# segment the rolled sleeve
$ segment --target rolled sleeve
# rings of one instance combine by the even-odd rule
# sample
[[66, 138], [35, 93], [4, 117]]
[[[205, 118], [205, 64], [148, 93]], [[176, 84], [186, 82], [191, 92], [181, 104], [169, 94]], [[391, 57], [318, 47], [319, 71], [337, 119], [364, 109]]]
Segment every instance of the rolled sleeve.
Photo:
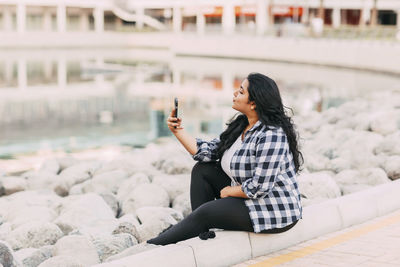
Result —
[[263, 198], [268, 195], [271, 190], [274, 186], [276, 178], [280, 171], [280, 165], [285, 152], [286, 137], [283, 135], [279, 136], [275, 133], [268, 132], [264, 137], [261, 137], [256, 147], [256, 164], [252, 179], [248, 179], [242, 183], [242, 190], [249, 198], [254, 199]]
[[197, 161], [207, 162], [211, 161], [215, 161], [218, 159], [217, 156], [217, 151], [220, 140], [216, 138], [208, 142], [203, 140], [199, 138], [196, 138], [197, 150], [196, 154], [193, 155], [193, 159]]

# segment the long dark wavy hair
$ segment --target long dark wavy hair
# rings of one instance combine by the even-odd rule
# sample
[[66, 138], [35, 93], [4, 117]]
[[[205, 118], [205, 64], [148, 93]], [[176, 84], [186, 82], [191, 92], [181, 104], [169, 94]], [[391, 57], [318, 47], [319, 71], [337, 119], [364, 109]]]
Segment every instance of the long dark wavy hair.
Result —
[[[285, 113], [285, 108], [290, 110], [293, 115], [293, 110], [284, 106], [280, 94], [278, 87], [274, 81], [265, 75], [258, 73], [251, 73], [247, 76], [248, 84], [249, 102], [254, 101], [256, 105], [255, 112], [256, 110], [259, 120], [266, 126], [282, 127], [287, 137], [290, 150], [293, 156], [296, 173], [300, 171], [300, 168], [304, 161], [302, 153], [299, 151], [298, 142], [299, 137], [292, 119]], [[237, 113], [227, 124], [227, 128], [220, 136], [220, 143], [217, 150], [217, 156], [221, 159], [223, 154], [235, 141], [241, 134], [249, 123], [245, 114]]]

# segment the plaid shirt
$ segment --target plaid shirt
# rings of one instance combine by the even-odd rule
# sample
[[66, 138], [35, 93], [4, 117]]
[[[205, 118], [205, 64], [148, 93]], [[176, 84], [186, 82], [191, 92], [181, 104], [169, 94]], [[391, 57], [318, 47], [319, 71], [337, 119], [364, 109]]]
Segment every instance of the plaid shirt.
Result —
[[[302, 217], [302, 209], [299, 190], [296, 180], [295, 168], [292, 153], [290, 152], [287, 137], [283, 129], [270, 126], [268, 131], [265, 125], [258, 121], [251, 129], [246, 132], [241, 148], [234, 153], [230, 165], [232, 175], [236, 183], [232, 182], [232, 185], [241, 185], [242, 190], [249, 197], [244, 201], [249, 210], [249, 214], [253, 224], [254, 232], [258, 233], [263, 230], [284, 227], [296, 221]], [[220, 140], [217, 138], [207, 142], [200, 139], [196, 138], [198, 150], [193, 159], [200, 161], [218, 161], [216, 153]]]

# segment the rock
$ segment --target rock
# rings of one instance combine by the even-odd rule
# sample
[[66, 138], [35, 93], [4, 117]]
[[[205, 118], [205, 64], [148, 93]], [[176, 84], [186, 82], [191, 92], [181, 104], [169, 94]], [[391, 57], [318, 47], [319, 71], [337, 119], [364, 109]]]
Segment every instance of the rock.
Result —
[[110, 220], [114, 220], [114, 213], [111, 209], [106, 203], [103, 198], [96, 194], [92, 193], [88, 193], [83, 195], [73, 196], [65, 198], [65, 202], [60, 212], [60, 216], [54, 221], [66, 235], [73, 230], [86, 226], [88, 227], [98, 222]]
[[325, 172], [317, 172], [315, 173], [306, 173], [298, 175], [298, 180], [300, 192], [308, 198], [306, 199], [321, 198], [335, 198], [341, 195], [340, 189], [332, 177]]
[[2, 222], [4, 223], [0, 224], [0, 240], [5, 240], [9, 234], [12, 230], [12, 226], [11, 223], [6, 222]]
[[60, 167], [60, 171], [62, 171], [72, 166], [80, 163], [79, 160], [76, 159], [71, 156], [64, 156], [66, 157], [61, 157], [56, 159]]
[[39, 249], [35, 248], [30, 248], [22, 249], [16, 252], [16, 257], [18, 258], [19, 262], [21, 262], [24, 267], [36, 267], [40, 265], [43, 262], [52, 257], [52, 251], [51, 253], [52, 246], [44, 246]]
[[0, 240], [0, 265], [4, 266], [5, 267], [14, 267], [18, 266], [12, 250], [10, 246], [10, 245], [5, 242]]
[[162, 227], [164, 226], [160, 223], [151, 223], [147, 224], [142, 224], [137, 227], [137, 229], [140, 238], [138, 240], [139, 242], [143, 242], [155, 237], [159, 235], [164, 229], [169, 228], [167, 227]]
[[368, 168], [361, 170], [345, 170], [341, 172], [334, 176], [334, 180], [340, 185], [350, 185], [361, 184], [374, 186], [391, 181], [387, 177], [385, 172], [380, 168]]
[[57, 184], [56, 188], [54, 188], [60, 192], [69, 192], [69, 190], [73, 185], [81, 183], [91, 178], [94, 173], [100, 166], [100, 162], [95, 161], [91, 161], [89, 162], [85, 162], [77, 164], [65, 169], [60, 173], [60, 177], [62, 181], [61, 183]]
[[97, 252], [96, 248], [93, 244], [87, 237], [83, 236], [75, 235], [65, 236], [57, 241], [54, 247], [53, 252], [54, 256], [69, 256], [73, 257], [86, 266], [90, 266], [96, 264], [100, 262]]
[[340, 172], [333, 177], [336, 182], [339, 186], [349, 185], [358, 184], [362, 183], [362, 179], [360, 179], [360, 173], [358, 170], [354, 170], [348, 169]]
[[141, 225], [140, 224], [137, 218], [137, 217], [132, 214], [127, 214], [125, 215], [124, 215], [118, 219], [119, 223], [127, 222], [132, 224], [137, 227], [137, 226]]
[[179, 195], [183, 193], [188, 192], [190, 189], [190, 175], [186, 174], [182, 175], [167, 175], [157, 176], [153, 177], [153, 184], [157, 184], [164, 188], [167, 192], [169, 196], [171, 202]]
[[382, 166], [388, 177], [392, 180], [396, 180], [400, 178], [400, 156], [398, 155], [396, 156], [390, 156], [386, 158], [382, 165]]
[[5, 189], [1, 180], [0, 181], [0, 197], [4, 195], [5, 193]]
[[45, 261], [38, 266], [39, 267], [86, 267], [85, 265], [80, 262], [75, 257], [71, 256], [57, 256], [50, 258]]
[[30, 222], [32, 223], [27, 223], [18, 227], [11, 232], [7, 238], [7, 242], [11, 245], [14, 250], [17, 250], [23, 248], [38, 248], [42, 246], [54, 244], [57, 240], [63, 236], [62, 231], [55, 224], [47, 222], [48, 223], [38, 222]]
[[304, 158], [305, 159], [304, 166], [311, 171], [314, 172], [322, 171], [328, 169], [329, 159], [321, 155], [319, 155], [315, 153], [310, 154], [306, 154]]
[[119, 213], [120, 209], [119, 207], [119, 203], [115, 195], [111, 193], [101, 193], [100, 195], [107, 204], [112, 210], [114, 212], [114, 216], [117, 217]]
[[381, 111], [374, 114], [374, 117], [371, 122], [370, 127], [372, 131], [385, 135], [391, 134], [397, 131], [400, 127], [399, 128], [400, 122], [400, 111], [394, 110], [390, 110], [388, 111]]
[[345, 195], [360, 191], [371, 188], [373, 187], [371, 185], [361, 184], [354, 184], [352, 185], [345, 185], [341, 186], [341, 191], [343, 195]]
[[149, 177], [145, 174], [141, 173], [137, 173], [122, 182], [117, 193], [117, 197], [120, 202], [121, 202], [127, 199], [134, 189], [140, 184], [149, 184], [150, 182]]
[[117, 228], [114, 229], [112, 233], [113, 235], [117, 234], [126, 233], [132, 235], [136, 240], [140, 239], [140, 236], [135, 225], [133, 223], [127, 222], [120, 222], [117, 227]]
[[177, 223], [182, 220], [183, 220], [183, 216], [181, 212], [178, 211], [171, 208], [159, 207], [144, 207], [136, 210], [136, 213], [138, 217], [142, 224], [161, 224], [161, 228], [165, 229], [166, 228]]
[[327, 165], [327, 169], [334, 171], [336, 173], [338, 173], [344, 170], [350, 169], [351, 167], [351, 160], [348, 159], [343, 157], [339, 157], [332, 159]]
[[41, 171], [50, 172], [48, 173], [58, 174], [61, 168], [59, 162], [55, 159], [49, 159], [45, 161], [44, 162], [41, 166], [39, 170]]
[[39, 206], [31, 206], [33, 207], [28, 207], [16, 209], [14, 210], [10, 210], [8, 217], [8, 221], [12, 224], [13, 228], [19, 227], [20, 226], [26, 223], [33, 222], [40, 222], [44, 223], [53, 221], [58, 215], [53, 209], [47, 207]]
[[174, 174], [182, 174], [186, 173], [190, 174], [191, 170], [195, 163], [186, 151], [182, 147], [177, 145], [175, 142], [170, 142], [172, 143], [165, 144], [161, 146], [161, 152], [159, 155], [158, 159], [154, 157], [152, 164], [153, 166], [167, 174], [173, 175]]
[[134, 213], [136, 209], [147, 206], [168, 207], [170, 202], [168, 194], [165, 189], [158, 185], [154, 184], [139, 184], [131, 193], [122, 203], [121, 209], [123, 214]]
[[[6, 201], [6, 206], [7, 210], [15, 210], [28, 207], [33, 207], [38, 206], [47, 207], [51, 209], [57, 208], [61, 203], [62, 199], [52, 191], [48, 190], [37, 190], [33, 191], [30, 190], [26, 191], [21, 191], [8, 196], [4, 198]], [[0, 208], [0, 214], [2, 209]], [[1, 207], [1, 202], [0, 206]]]
[[109, 257], [113, 255], [117, 254], [121, 252], [127, 248], [137, 244], [137, 242], [130, 234], [122, 233], [124, 234], [120, 234], [109, 236], [104, 236], [93, 240], [93, 243], [97, 249], [97, 252], [100, 258], [101, 262], [102, 262]]
[[400, 141], [399, 143], [400, 137], [400, 131], [398, 131], [394, 133], [386, 136], [385, 137], [374, 150], [375, 154], [378, 154], [383, 153], [389, 156], [391, 156], [400, 155]]
[[387, 176], [384, 170], [380, 168], [368, 168], [360, 170], [360, 178], [361, 176], [364, 182], [362, 183], [364, 184], [371, 185], [373, 186], [385, 183], [390, 182], [390, 180]]
[[[12, 176], [8, 177], [4, 177], [0, 178], [0, 188], [2, 183], [4, 192], [2, 192], [6, 195], [10, 195], [17, 192], [27, 190], [28, 184], [26, 180], [20, 177], [15, 177]], [[1, 192], [0, 193], [1, 196]]]
[[161, 246], [162, 245], [149, 244], [145, 242], [141, 242], [143, 243], [138, 244], [126, 249], [119, 253], [109, 257], [104, 261], [108, 262], [120, 259], [126, 257], [130, 256], [149, 250], [156, 248]]
[[377, 167], [380, 163], [380, 159], [373, 153], [375, 149], [380, 143], [384, 138], [380, 135], [375, 133], [362, 131], [349, 131], [346, 139], [336, 139], [337, 144], [338, 144], [334, 154], [334, 158], [341, 158], [349, 162], [350, 162], [350, 168], [355, 169], [360, 169], [364, 168]]
[[57, 214], [56, 213], [57, 208], [61, 203], [61, 199], [53, 191], [21, 191], [0, 199], [0, 213], [7, 221], [11, 222], [13, 227], [16, 227], [26, 222], [39, 221], [46, 221], [54, 219]]
[[127, 175], [125, 171], [117, 170], [109, 172], [99, 174], [93, 177], [93, 179], [88, 180], [81, 184], [82, 186], [82, 191], [83, 193], [94, 192], [101, 194], [102, 193], [112, 193], [116, 194], [120, 185], [127, 177]]
[[184, 215], [182, 216], [187, 217], [192, 211], [190, 201], [190, 193], [189, 191], [182, 194], [181, 194], [174, 199], [172, 207], [175, 210], [179, 211]]
[[124, 171], [130, 176], [136, 173], [145, 171], [146, 173], [147, 169], [151, 168], [150, 164], [147, 161], [147, 157], [145, 156], [141, 153], [128, 153], [118, 157], [112, 161], [104, 164], [101, 168], [96, 171], [96, 175], [99, 174], [116, 170], [122, 170]]
[[27, 188], [30, 190], [39, 190], [48, 189], [53, 190], [56, 183], [59, 179], [58, 175], [49, 172], [43, 171], [31, 171], [24, 173], [21, 177], [25, 179], [26, 179], [27, 184]]

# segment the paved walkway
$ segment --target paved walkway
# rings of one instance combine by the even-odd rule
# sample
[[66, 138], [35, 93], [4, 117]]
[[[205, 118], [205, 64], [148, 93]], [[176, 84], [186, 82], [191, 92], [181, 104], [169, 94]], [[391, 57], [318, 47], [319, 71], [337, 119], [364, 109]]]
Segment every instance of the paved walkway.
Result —
[[390, 214], [377, 218], [362, 224], [353, 226], [349, 228], [323, 236], [271, 254], [253, 259], [233, 266], [236, 267], [243, 267], [247, 266], [258, 267], [274, 266], [297, 267], [350, 267], [354, 266], [373, 267], [389, 267], [400, 266], [400, 209]]

